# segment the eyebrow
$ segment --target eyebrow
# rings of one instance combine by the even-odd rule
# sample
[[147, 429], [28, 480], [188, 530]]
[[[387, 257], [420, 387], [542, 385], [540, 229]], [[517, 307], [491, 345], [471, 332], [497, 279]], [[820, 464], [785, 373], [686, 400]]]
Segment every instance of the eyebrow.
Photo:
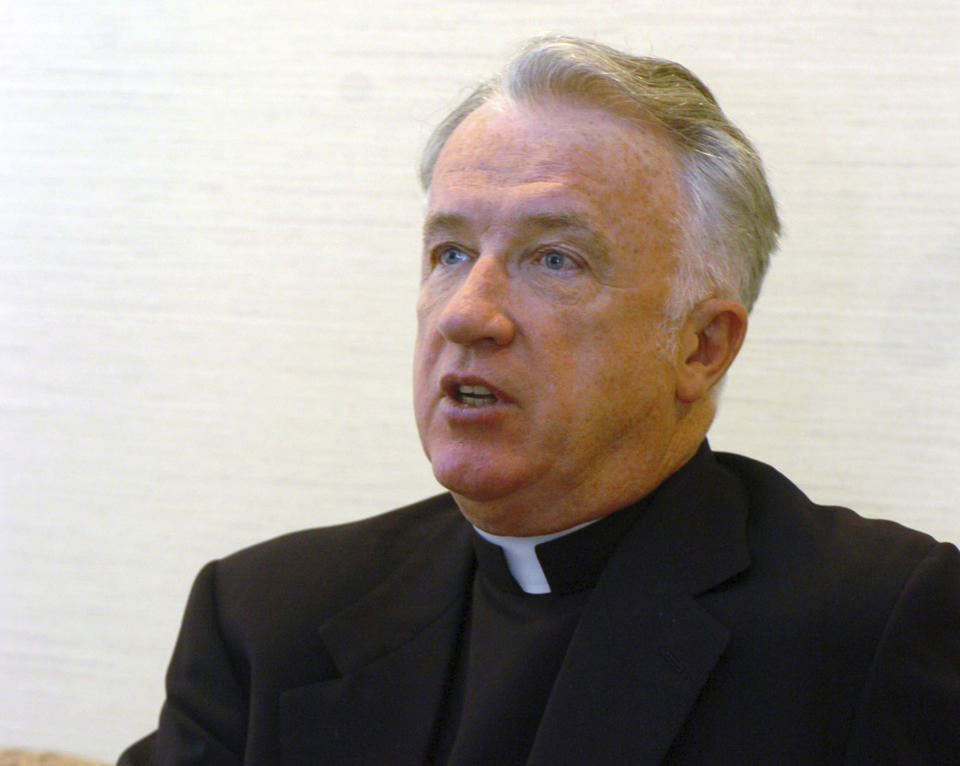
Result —
[[[569, 231], [574, 232], [586, 239], [601, 255], [608, 256], [614, 249], [612, 242], [592, 225], [582, 216], [574, 212], [553, 212], [549, 213], [535, 213], [519, 217], [516, 229], [530, 228], [545, 231]], [[446, 233], [454, 233], [469, 229], [469, 221], [465, 216], [455, 213], [435, 212], [428, 216], [423, 225], [423, 236], [425, 240]]]
[[468, 228], [467, 219], [463, 216], [458, 214], [448, 213], [432, 213], [425, 220], [423, 226], [423, 239], [439, 234], [438, 233], [462, 230]]

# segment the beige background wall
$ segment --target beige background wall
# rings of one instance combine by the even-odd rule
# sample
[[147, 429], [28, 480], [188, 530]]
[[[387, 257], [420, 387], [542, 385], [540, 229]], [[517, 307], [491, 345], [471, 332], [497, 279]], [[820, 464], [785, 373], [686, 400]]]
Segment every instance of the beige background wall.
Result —
[[162, 696], [162, 676], [191, 579], [205, 560], [286, 530], [365, 516], [436, 491], [418, 447], [408, 402], [420, 202], [413, 169], [422, 138], [467, 84], [485, 76], [522, 37], [545, 31], [571, 32], [686, 63], [701, 75], [761, 148], [787, 231], [712, 434], [713, 446], [752, 454], [782, 468], [814, 496], [960, 540], [956, 475], [960, 466], [960, 321], [960, 7], [954, 0], [616, 1], [536, 0], [189, 2], [2, 0], [0, 15], [0, 743], [50, 746], [108, 758], [153, 726]]

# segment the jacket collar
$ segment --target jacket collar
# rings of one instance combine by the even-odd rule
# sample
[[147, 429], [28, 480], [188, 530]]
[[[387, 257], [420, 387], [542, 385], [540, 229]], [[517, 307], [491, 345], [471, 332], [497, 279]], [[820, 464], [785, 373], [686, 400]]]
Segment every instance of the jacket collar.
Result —
[[469, 528], [450, 498], [451, 511], [438, 530], [430, 536], [386, 579], [364, 597], [320, 626], [319, 634], [331, 657], [342, 674], [349, 674], [416, 638], [422, 630], [445, 614], [451, 606], [460, 604], [474, 567]]

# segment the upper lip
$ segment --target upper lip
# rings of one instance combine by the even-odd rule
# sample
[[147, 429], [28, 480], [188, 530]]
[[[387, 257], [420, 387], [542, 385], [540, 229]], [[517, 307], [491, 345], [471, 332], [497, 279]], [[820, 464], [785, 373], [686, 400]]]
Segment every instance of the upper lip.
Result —
[[456, 398], [460, 386], [482, 386], [497, 398], [498, 402], [513, 402], [512, 398], [499, 388], [485, 379], [476, 375], [468, 374], [449, 373], [441, 377], [440, 384], [441, 390], [448, 396], [452, 398]]

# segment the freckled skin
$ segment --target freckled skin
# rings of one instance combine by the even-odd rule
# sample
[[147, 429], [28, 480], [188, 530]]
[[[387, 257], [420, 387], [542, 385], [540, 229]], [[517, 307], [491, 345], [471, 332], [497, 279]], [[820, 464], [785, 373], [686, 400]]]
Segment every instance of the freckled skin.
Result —
[[[665, 354], [658, 328], [680, 236], [676, 221], [684, 205], [671, 152], [663, 137], [596, 110], [561, 102], [512, 105], [494, 102], [475, 111], [453, 133], [438, 158], [429, 192], [414, 371], [415, 412], [422, 443], [438, 481], [450, 490], [468, 519], [492, 533], [526, 535], [558, 530], [605, 514], [644, 496], [693, 454], [710, 419], [688, 417], [690, 408], [676, 399], [678, 356]], [[440, 385], [444, 375], [477, 376], [505, 395], [481, 417], [466, 418]]]

